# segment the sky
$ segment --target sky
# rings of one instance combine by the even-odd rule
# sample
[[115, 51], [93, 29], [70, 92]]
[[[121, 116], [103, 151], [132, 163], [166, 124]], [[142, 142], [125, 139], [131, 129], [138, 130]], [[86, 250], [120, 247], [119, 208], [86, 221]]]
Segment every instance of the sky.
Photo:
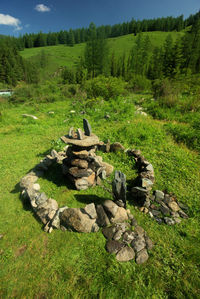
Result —
[[45, 32], [57, 32], [61, 30], [66, 30], [84, 27], [88, 27], [91, 22], [94, 22], [97, 26], [104, 25], [111, 25], [129, 21], [133, 18], [137, 20], [171, 16], [175, 17], [183, 14], [185, 19], [191, 14], [197, 13], [200, 9], [200, 0], [169, 0], [165, 1], [159, 0], [43, 0], [0, 0], [0, 34], [19, 36], [28, 33], [36, 33], [40, 31]]

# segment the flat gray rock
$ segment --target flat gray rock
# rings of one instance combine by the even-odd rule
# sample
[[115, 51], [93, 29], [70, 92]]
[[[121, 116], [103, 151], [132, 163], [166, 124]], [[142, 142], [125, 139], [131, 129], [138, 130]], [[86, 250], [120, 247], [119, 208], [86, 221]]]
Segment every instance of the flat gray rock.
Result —
[[63, 136], [62, 135], [61, 140], [67, 144], [78, 145], [76, 146], [84, 147], [88, 147], [96, 145], [98, 145], [100, 141], [99, 142], [99, 138], [96, 135], [92, 134], [89, 136], [83, 137], [85, 138], [81, 140], [77, 139], [71, 139], [65, 136]]

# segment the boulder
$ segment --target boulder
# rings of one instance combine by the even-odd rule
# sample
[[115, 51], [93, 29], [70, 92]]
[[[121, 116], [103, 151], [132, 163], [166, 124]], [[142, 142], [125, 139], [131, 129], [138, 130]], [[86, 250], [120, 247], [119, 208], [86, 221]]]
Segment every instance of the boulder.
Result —
[[113, 237], [116, 232], [116, 228], [115, 226], [112, 226], [108, 227], [104, 227], [102, 230], [102, 232], [105, 238], [107, 238], [109, 240], [113, 239]]
[[141, 250], [141, 251], [137, 253], [136, 258], [136, 262], [137, 264], [141, 264], [145, 263], [148, 259], [149, 257], [146, 249], [145, 249]]
[[119, 207], [111, 200], [106, 200], [103, 202], [103, 206], [107, 213], [108, 211], [108, 214], [111, 214], [112, 218], [113, 216], [114, 218], [117, 213]]
[[115, 254], [119, 252], [124, 246], [124, 244], [120, 242], [113, 240], [108, 240], [106, 244], [106, 249], [109, 253], [113, 253]]
[[93, 172], [92, 169], [81, 169], [77, 167], [73, 167], [69, 168], [69, 174], [73, 176], [75, 178], [89, 177]]
[[108, 226], [110, 223], [109, 219], [102, 205], [98, 205], [96, 206], [97, 218], [97, 224], [102, 227]]
[[89, 187], [93, 186], [95, 183], [95, 173], [93, 172], [90, 176], [86, 177], [83, 177], [75, 180], [75, 185], [78, 191], [79, 190], [85, 190]]
[[116, 259], [121, 262], [125, 262], [131, 260], [135, 258], [135, 253], [133, 249], [130, 247], [126, 246], [124, 247], [120, 250], [118, 252], [116, 256]]
[[89, 215], [91, 219], [96, 219], [97, 217], [97, 215], [94, 203], [93, 203], [86, 205], [84, 209], [85, 212]]
[[114, 169], [114, 168], [111, 164], [104, 162], [101, 163], [104, 168], [105, 168], [106, 174], [108, 176], [110, 176]]
[[116, 215], [110, 219], [111, 223], [116, 223], [123, 222], [127, 220], [128, 220], [128, 216], [126, 211], [127, 210], [121, 207], [118, 207], [118, 209]]
[[94, 225], [96, 220], [89, 217], [89, 215], [82, 213], [80, 209], [76, 208], [69, 208], [63, 211], [61, 215], [61, 223], [66, 227], [68, 227], [78, 232], [88, 233], [93, 231], [93, 225]]
[[111, 152], [124, 151], [125, 150], [124, 146], [120, 143], [118, 142], [116, 142], [110, 145], [110, 150]]
[[87, 169], [88, 167], [88, 162], [86, 160], [80, 159], [74, 159], [72, 160], [71, 161], [71, 165], [74, 166], [78, 167], [79, 168]]

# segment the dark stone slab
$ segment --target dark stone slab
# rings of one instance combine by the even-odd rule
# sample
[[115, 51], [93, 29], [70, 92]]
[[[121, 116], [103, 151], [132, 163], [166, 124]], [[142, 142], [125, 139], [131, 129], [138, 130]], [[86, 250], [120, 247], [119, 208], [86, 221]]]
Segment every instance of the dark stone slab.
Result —
[[86, 136], [91, 136], [92, 131], [91, 126], [88, 121], [87, 119], [83, 119], [83, 123], [84, 131]]
[[112, 183], [112, 190], [114, 197], [114, 199], [115, 201], [122, 200], [124, 204], [125, 209], [126, 207], [126, 178], [125, 174], [120, 171], [115, 171], [115, 175], [114, 179]]

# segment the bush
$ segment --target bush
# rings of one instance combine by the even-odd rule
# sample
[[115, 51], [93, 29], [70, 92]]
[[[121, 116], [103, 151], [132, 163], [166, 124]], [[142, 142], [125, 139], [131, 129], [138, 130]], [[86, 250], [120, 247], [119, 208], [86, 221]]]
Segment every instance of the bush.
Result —
[[161, 105], [161, 106], [165, 106], [169, 108], [173, 107], [178, 105], [179, 101], [179, 93], [180, 95], [179, 87], [177, 84], [173, 84], [173, 82], [166, 78], [161, 80], [159, 79], [155, 80], [152, 85], [153, 93], [154, 98], [158, 99]]
[[96, 78], [86, 81], [84, 88], [87, 93], [88, 98], [95, 98], [102, 97], [106, 100], [108, 100], [112, 98], [115, 98], [120, 95], [125, 94], [125, 86], [126, 84], [122, 79], [118, 78], [101, 76], [96, 77]]
[[141, 75], [134, 75], [130, 81], [129, 80], [129, 84], [128, 86], [130, 90], [131, 88], [131, 90], [136, 92], [139, 91], [147, 91], [151, 90], [152, 87], [151, 82], [150, 80], [145, 77]]

